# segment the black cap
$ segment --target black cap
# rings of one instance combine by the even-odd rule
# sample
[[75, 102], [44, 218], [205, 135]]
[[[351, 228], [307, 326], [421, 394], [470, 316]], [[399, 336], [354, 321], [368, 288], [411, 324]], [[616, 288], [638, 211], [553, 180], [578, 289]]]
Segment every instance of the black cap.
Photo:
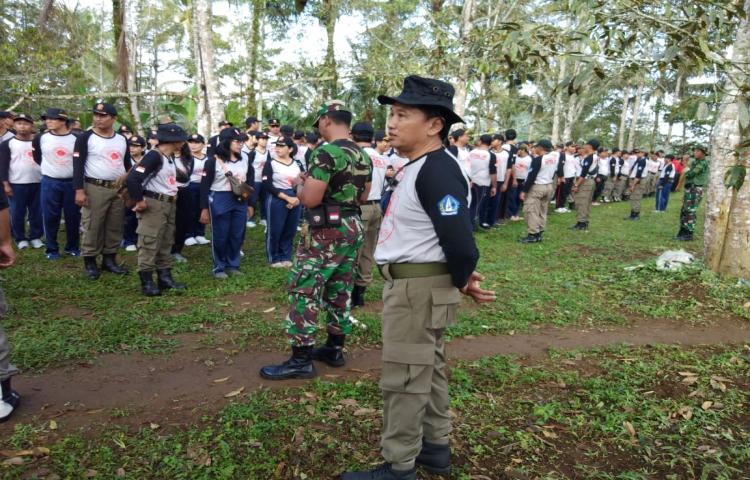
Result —
[[157, 131], [157, 138], [160, 143], [184, 142], [188, 139], [186, 132], [179, 125], [172, 123], [166, 123], [158, 126]]
[[233, 127], [233, 124], [230, 122], [226, 120], [223, 120], [218, 123], [219, 128], [220, 127], [225, 126]]
[[12, 112], [8, 111], [0, 111], [0, 118], [13, 118], [13, 116]]
[[22, 113], [15, 115], [14, 120], [15, 121], [25, 121], [32, 124], [34, 123], [34, 118], [29, 115]]
[[99, 102], [94, 105], [92, 112], [95, 114], [117, 116], [117, 110], [114, 105], [107, 103]]
[[352, 134], [374, 135], [374, 129], [371, 123], [367, 122], [357, 122], [352, 126], [351, 130]]
[[268, 120], [268, 125], [271, 126], [280, 126], [280, 122], [278, 118], [272, 118]]
[[121, 133], [132, 133], [132, 132], [128, 126], [124, 124], [123, 124], [119, 127], [118, 132]]
[[387, 105], [397, 103], [414, 106], [423, 107], [436, 107], [442, 110], [445, 114], [447, 126], [457, 123], [463, 123], [463, 119], [457, 114], [454, 111], [453, 97], [455, 93], [454, 87], [448, 83], [435, 79], [427, 78], [414, 75], [410, 75], [404, 79], [402, 92], [396, 97], [392, 97], [381, 95], [377, 97], [380, 104]]
[[301, 130], [298, 130], [294, 132], [293, 139], [297, 140], [304, 139], [305, 137], [305, 132]]
[[200, 143], [204, 143], [205, 145], [205, 139], [201, 134], [195, 133], [191, 135], [190, 135], [188, 139], [186, 140], [189, 142]]
[[313, 144], [317, 143], [319, 139], [319, 135], [318, 134], [314, 132], [310, 132], [309, 134], [308, 132], [305, 138], [307, 143]]
[[149, 140], [152, 139], [157, 139], [157, 132], [153, 130], [151, 130], [147, 135], [147, 137]]
[[289, 137], [293, 136], [294, 132], [294, 128], [292, 126], [288, 125], [282, 125], [280, 129], [280, 133], [284, 135]]
[[230, 140], [236, 140], [244, 142], [248, 137], [237, 128], [226, 128], [219, 133], [219, 141]]
[[253, 134], [256, 139], [260, 139], [262, 138], [267, 139], [270, 137], [264, 132], [260, 131], [257, 131], [253, 132]]
[[45, 114], [44, 113], [41, 117], [42, 120], [50, 119], [55, 120], [64, 120], [66, 121], [70, 119], [67, 113], [64, 109], [54, 108], [48, 108]]
[[379, 130], [375, 132], [374, 136], [374, 140], [375, 142], [379, 142], [384, 140], [388, 137], [387, 136], [384, 130]]
[[290, 136], [287, 136], [283, 135], [285, 136], [281, 136], [276, 140], [276, 144], [282, 144], [290, 148], [294, 148], [295, 144], [293, 140]]
[[128, 145], [135, 146], [145, 147], [147, 142], [144, 138], [138, 135], [132, 135], [128, 140]]
[[553, 145], [550, 140], [546, 139], [541, 139], [543, 140], [538, 141], [535, 146], [537, 147], [541, 147], [549, 152], [553, 150]]
[[245, 123], [246, 127], [250, 127], [252, 124], [258, 122], [258, 120], [256, 117], [252, 116], [245, 118]]
[[585, 145], [589, 145], [595, 150], [596, 150], [600, 147], [600, 143], [599, 140], [595, 139], [589, 139], [585, 144]]

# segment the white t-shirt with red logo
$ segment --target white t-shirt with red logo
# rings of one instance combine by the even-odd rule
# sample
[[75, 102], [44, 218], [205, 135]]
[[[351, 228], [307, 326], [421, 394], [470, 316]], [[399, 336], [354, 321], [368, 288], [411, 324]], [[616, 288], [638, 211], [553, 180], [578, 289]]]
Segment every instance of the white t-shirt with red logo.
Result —
[[41, 174], [50, 177], [57, 179], [72, 179], [73, 175], [73, 155], [76, 138], [76, 136], [71, 133], [63, 135], [58, 135], [51, 132], [46, 132], [39, 136], [39, 144], [42, 158], [41, 165]]
[[116, 133], [111, 137], [103, 137], [92, 131], [87, 141], [87, 153], [85, 161], [84, 175], [91, 178], [110, 181], [116, 180], [120, 176], [126, 173], [125, 166], [125, 156], [128, 149], [127, 142], [124, 136]]
[[523, 157], [516, 155], [514, 163], [513, 170], [516, 180], [524, 180], [528, 177], [528, 172], [532, 159], [530, 155]]
[[32, 144], [32, 140], [24, 141], [14, 137], [8, 140], [2, 144], [2, 151], [3, 162], [7, 162], [7, 180], [13, 184], [24, 184], [39, 183], [41, 180], [41, 170], [39, 165], [34, 161]]
[[367, 147], [363, 149], [371, 159], [373, 168], [371, 188], [367, 200], [370, 201], [376, 201], [380, 200], [384, 189], [386, 168], [390, 165], [390, 159], [387, 155], [378, 153], [378, 151], [370, 147]]

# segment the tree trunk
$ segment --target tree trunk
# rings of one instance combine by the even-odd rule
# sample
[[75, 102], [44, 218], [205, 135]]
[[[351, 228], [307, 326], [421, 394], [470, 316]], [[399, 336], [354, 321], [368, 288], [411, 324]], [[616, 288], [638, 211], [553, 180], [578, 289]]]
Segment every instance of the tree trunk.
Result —
[[640, 114], [642, 95], [644, 86], [643, 81], [640, 81], [637, 86], [636, 95], [633, 107], [633, 113], [631, 122], [629, 136], [628, 134], [627, 150], [630, 151], [634, 148], [637, 132], [638, 118]]
[[[681, 98], [681, 92], [683, 77], [682, 73], [679, 73], [676, 80], [676, 84], [674, 94], [672, 100], [673, 107], [675, 103], [679, 103]], [[671, 117], [668, 126], [668, 130], [666, 138], [666, 144], [671, 146], [672, 142], [672, 134], [674, 123]]]
[[565, 117], [565, 124], [563, 132], [563, 137], [567, 141], [571, 139], [573, 134], [572, 130], [579, 118], [585, 105], [586, 98], [575, 93], [568, 98], [568, 106]]
[[465, 112], [469, 84], [470, 50], [471, 46], [470, 37], [474, 12], [475, 0], [465, 0], [463, 4], [461, 25], [460, 32], [460, 45], [458, 75], [454, 100], [455, 110], [459, 116], [463, 116]]
[[621, 151], [625, 146], [625, 133], [627, 125], [627, 117], [629, 106], [629, 99], [631, 91], [631, 87], [629, 85], [624, 88], [623, 94], [623, 104], [621, 112], [619, 129], [618, 136], [618, 147]]
[[212, 34], [211, 5], [210, 0], [194, 0], [193, 7], [193, 32], [195, 39], [196, 55], [199, 69], [198, 74], [201, 84], [202, 94], [205, 98], [203, 105], [203, 124], [199, 128], [208, 135], [224, 117], [223, 105], [219, 91], [220, 86], [216, 74], [216, 67], [214, 57], [214, 50]]
[[653, 128], [651, 134], [650, 142], [650, 146], [651, 150], [656, 150], [656, 140], [659, 129], [660, 117], [662, 106], [662, 102], [663, 94], [660, 92], [657, 96], [656, 101], [654, 107], [654, 123]]
[[37, 26], [40, 33], [45, 32], [47, 28], [46, 25], [48, 21], [53, 5], [53, 0], [44, 0], [37, 19]]
[[431, 0], [430, 5], [432, 30], [434, 45], [433, 53], [431, 59], [430, 72], [433, 77], [437, 78], [441, 76], [445, 60], [445, 36], [439, 24], [439, 17], [443, 11], [444, 0]]
[[323, 12], [321, 20], [326, 30], [327, 39], [325, 60], [324, 61], [326, 76], [331, 79], [324, 82], [324, 96], [329, 99], [335, 97], [338, 93], [338, 81], [337, 66], [335, 57], [334, 40], [336, 22], [338, 14], [338, 7], [335, 0], [324, 0], [323, 5]]
[[[130, 54], [128, 60], [133, 67], [130, 73], [127, 77], [127, 83], [128, 103], [133, 122], [132, 128], [135, 133], [143, 134], [143, 127], [141, 123], [139, 106], [138, 103], [138, 96], [133, 94], [138, 91], [136, 86], [137, 68], [136, 53], [137, 49], [133, 42], [134, 42], [133, 37], [126, 34], [126, 39], [128, 43], [128, 47]], [[123, 27], [126, 32], [129, 31], [127, 19], [126, 17]]]
[[265, 0], [252, 0], [252, 29], [250, 41], [250, 70], [248, 73], [248, 84], [246, 92], [247, 103], [246, 110], [248, 115], [257, 115], [256, 84], [258, 77], [258, 67], [261, 41], [263, 37], [262, 32], [262, 24], [261, 19], [265, 12]]
[[112, 6], [113, 10], [112, 17], [113, 39], [116, 50], [116, 64], [115, 87], [119, 90], [126, 90], [128, 83], [129, 58], [127, 46], [125, 23], [126, 21], [126, 0], [112, 0]]
[[744, 67], [750, 63], [750, 0], [745, 0], [743, 17], [732, 50], [732, 66], [729, 71], [729, 80], [726, 84], [726, 93], [715, 125], [711, 148], [710, 174], [706, 198], [705, 247], [705, 260], [708, 268], [723, 275], [750, 279], [750, 182], [746, 173], [743, 186], [738, 190], [724, 186], [724, 176], [728, 169], [737, 163], [738, 157], [746, 167], [748, 163], [748, 147], [741, 148], [736, 156], [738, 145], [750, 139], [750, 125], [739, 125], [740, 109], [750, 108], [750, 102], [746, 94], [740, 92], [738, 85], [747, 85], [750, 81], [750, 77]]
[[[565, 78], [566, 70], [566, 57], [560, 57], [560, 62], [556, 88], [557, 90], [554, 103], [552, 131], [551, 138], [553, 145], [560, 143], [560, 123], [564, 99], [563, 100], [564, 93], [561, 84]], [[569, 138], [565, 137], [564, 141], [569, 141]]]

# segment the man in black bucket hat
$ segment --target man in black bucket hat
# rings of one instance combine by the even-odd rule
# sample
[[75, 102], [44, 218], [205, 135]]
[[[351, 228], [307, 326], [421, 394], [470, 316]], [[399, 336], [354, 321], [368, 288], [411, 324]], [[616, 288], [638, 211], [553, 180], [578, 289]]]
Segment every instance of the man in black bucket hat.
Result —
[[385, 280], [382, 317], [383, 365], [380, 385], [384, 400], [381, 451], [386, 463], [371, 471], [344, 473], [341, 480], [416, 480], [416, 466], [421, 466], [431, 473], [450, 475], [449, 437], [451, 428], [444, 342], [444, 329], [455, 321], [461, 292], [480, 302], [493, 301], [496, 294], [480, 288], [481, 275], [474, 271], [479, 255], [472, 234], [472, 227], [468, 206], [470, 202], [469, 181], [456, 159], [442, 146], [451, 125], [463, 121], [453, 110], [453, 87], [442, 81], [410, 75], [404, 81], [403, 91], [398, 97], [378, 96], [378, 102], [391, 106], [387, 132], [394, 148], [410, 161], [396, 174], [398, 180], [383, 220], [375, 253], [375, 260]]

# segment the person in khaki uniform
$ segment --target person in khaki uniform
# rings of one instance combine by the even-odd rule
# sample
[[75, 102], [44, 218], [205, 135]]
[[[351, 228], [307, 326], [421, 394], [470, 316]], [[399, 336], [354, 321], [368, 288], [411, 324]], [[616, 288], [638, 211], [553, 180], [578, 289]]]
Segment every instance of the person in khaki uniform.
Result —
[[[127, 188], [131, 199], [137, 202], [133, 209], [138, 217], [138, 269], [143, 296], [159, 296], [163, 290], [170, 289], [183, 290], [185, 286], [174, 281], [171, 272], [173, 258], [171, 251], [174, 240], [176, 209], [176, 201], [178, 190], [177, 169], [175, 163], [175, 154], [180, 152], [187, 136], [184, 130], [174, 123], [160, 124], [157, 131], [158, 145], [147, 153], [138, 164], [129, 173], [127, 179]], [[154, 269], [157, 273], [158, 283], [154, 284], [153, 277]]]
[[344, 473], [341, 480], [415, 480], [417, 465], [430, 472], [445, 475], [450, 474], [450, 453], [449, 438], [451, 430], [444, 336], [445, 328], [455, 322], [461, 292], [480, 302], [495, 300], [495, 293], [480, 288], [482, 276], [474, 271], [479, 255], [472, 234], [469, 181], [455, 157], [442, 145], [451, 124], [463, 121], [453, 110], [453, 87], [445, 82], [414, 76], [405, 78], [403, 92], [397, 97], [378, 96], [379, 103], [392, 105], [388, 125], [389, 135], [394, 148], [409, 159], [395, 188], [381, 226], [375, 257], [384, 278], [382, 323], [383, 365], [380, 385], [383, 396], [383, 429], [381, 439], [381, 451], [386, 463], [372, 470]]
[[594, 193], [596, 186], [596, 179], [598, 172], [598, 164], [594, 155], [600, 145], [599, 141], [592, 139], [587, 142], [581, 149], [581, 154], [583, 158], [581, 162], [581, 170], [576, 179], [572, 188], [574, 199], [576, 205], [577, 223], [570, 230], [588, 230], [589, 219], [589, 215]]
[[546, 226], [548, 209], [551, 200], [555, 191], [555, 176], [562, 177], [562, 166], [559, 161], [560, 155], [553, 148], [551, 141], [545, 139], [538, 142], [534, 147], [535, 155], [531, 163], [526, 181], [520, 194], [520, 198], [524, 203], [524, 215], [527, 225], [527, 236], [518, 240], [522, 243], [537, 243], [542, 241], [542, 236]]
[[102, 269], [115, 274], [126, 274], [127, 270], [116, 263], [116, 254], [122, 240], [124, 220], [124, 204], [118, 193], [117, 180], [127, 172], [131, 165], [129, 150], [125, 137], [115, 132], [113, 126], [118, 112], [113, 105], [99, 102], [93, 107], [93, 127], [78, 137], [75, 143], [73, 158], [73, 182], [75, 190], [75, 203], [82, 208], [82, 219], [83, 235], [81, 245], [81, 254], [84, 260], [85, 273], [91, 279], [99, 279], [98, 255], [102, 255]]
[[648, 175], [647, 170], [647, 154], [643, 149], [637, 150], [638, 158], [632, 167], [630, 174], [629, 197], [631, 208], [631, 212], [629, 217], [625, 217], [625, 220], [638, 220], [640, 217], [641, 201], [646, 192]]

